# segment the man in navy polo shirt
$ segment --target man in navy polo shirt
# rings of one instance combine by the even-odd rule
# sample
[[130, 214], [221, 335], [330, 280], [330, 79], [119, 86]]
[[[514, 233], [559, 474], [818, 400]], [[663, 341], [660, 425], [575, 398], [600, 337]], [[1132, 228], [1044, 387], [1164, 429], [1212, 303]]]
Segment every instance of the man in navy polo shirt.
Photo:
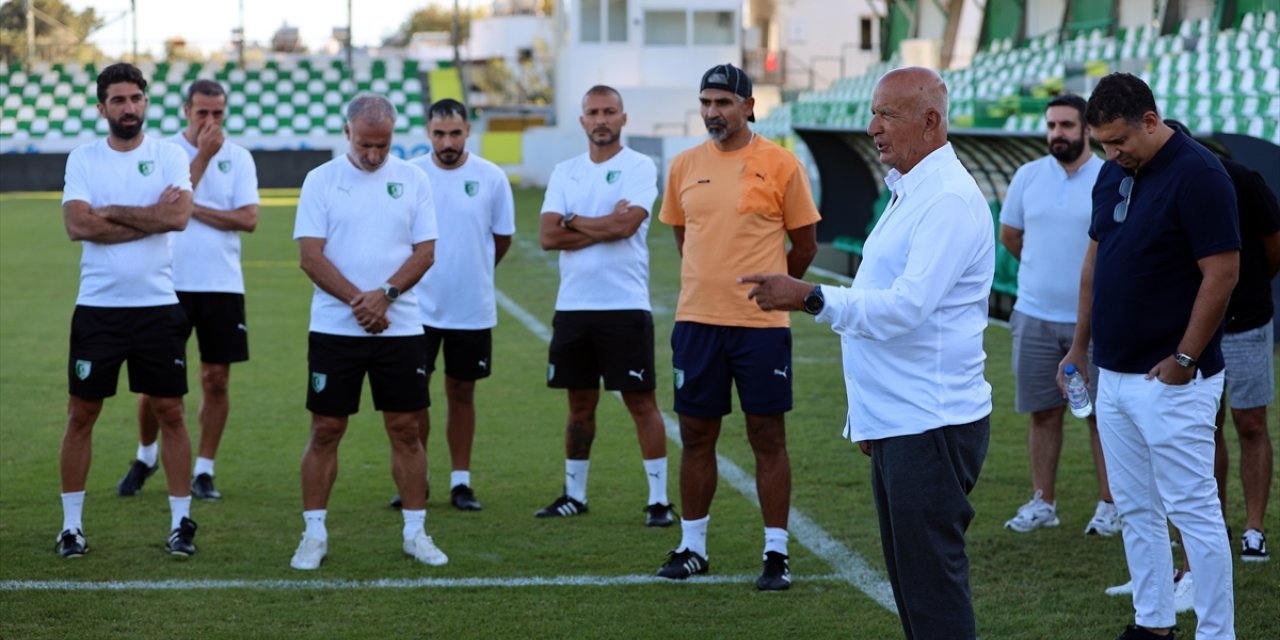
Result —
[[1135, 625], [1130, 625], [1121, 639], [1171, 638], [1175, 621], [1173, 572], [1166, 517], [1183, 532], [1184, 548], [1204, 589], [1196, 588], [1197, 639], [1234, 639], [1231, 553], [1213, 476], [1214, 418], [1223, 387], [1222, 324], [1228, 300], [1238, 278], [1240, 238], [1234, 188], [1220, 161], [1210, 152], [1162, 122], [1149, 86], [1130, 74], [1115, 73], [1101, 80], [1089, 100], [1086, 118], [1108, 159], [1094, 187], [1091, 241], [1082, 267], [1079, 311], [1073, 345], [1059, 367], [1071, 364], [1086, 372], [1088, 343], [1092, 336], [1099, 371], [1097, 417], [1113, 495], [1122, 520], [1126, 556], [1134, 586]]

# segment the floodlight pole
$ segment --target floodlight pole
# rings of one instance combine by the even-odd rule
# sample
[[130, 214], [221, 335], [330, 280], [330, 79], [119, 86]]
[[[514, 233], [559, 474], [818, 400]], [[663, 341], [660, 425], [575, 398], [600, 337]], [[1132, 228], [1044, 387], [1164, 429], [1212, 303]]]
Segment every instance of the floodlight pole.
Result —
[[240, 36], [237, 48], [239, 66], [240, 70], [245, 68], [245, 33], [244, 0], [239, 1]]
[[34, 0], [26, 0], [26, 57], [27, 69], [29, 72], [34, 69], [35, 59], [35, 29]]
[[132, 26], [132, 62], [136, 65], [138, 62], [138, 42], [137, 19], [137, 15], [136, 0], [131, 0]]
[[348, 72], [353, 82], [355, 78], [353, 62], [353, 13], [352, 0], [347, 0], [348, 24], [346, 43], [346, 61]]

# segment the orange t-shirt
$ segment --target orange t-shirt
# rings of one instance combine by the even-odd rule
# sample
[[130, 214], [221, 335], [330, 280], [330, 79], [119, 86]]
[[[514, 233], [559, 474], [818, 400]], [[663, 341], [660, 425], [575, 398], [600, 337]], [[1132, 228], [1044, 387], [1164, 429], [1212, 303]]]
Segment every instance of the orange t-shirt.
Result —
[[675, 320], [725, 326], [758, 327], [789, 327], [789, 312], [763, 312], [747, 295], [751, 284], [736, 284], [738, 276], [755, 273], [787, 273], [787, 231], [817, 223], [821, 218], [813, 202], [806, 170], [791, 152], [757, 135], [745, 148], [723, 153], [710, 141], [680, 153], [672, 161], [660, 216], [662, 223], [685, 227], [680, 293]]

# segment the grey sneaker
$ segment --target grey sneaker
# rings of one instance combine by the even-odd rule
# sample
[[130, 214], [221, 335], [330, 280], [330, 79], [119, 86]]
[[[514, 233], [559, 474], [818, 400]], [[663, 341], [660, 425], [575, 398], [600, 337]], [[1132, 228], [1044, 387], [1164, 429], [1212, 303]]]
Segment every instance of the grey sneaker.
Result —
[[1088, 523], [1084, 531], [1085, 535], [1095, 535], [1103, 537], [1110, 537], [1120, 532], [1121, 523], [1118, 511], [1114, 504], [1099, 500], [1092, 519]]
[[1057, 527], [1060, 521], [1056, 515], [1056, 508], [1054, 504], [1044, 502], [1041, 497], [1042, 493], [1038, 490], [1030, 501], [1019, 508], [1015, 517], [1005, 522], [1005, 528], [1021, 533], [1026, 533], [1038, 528]]

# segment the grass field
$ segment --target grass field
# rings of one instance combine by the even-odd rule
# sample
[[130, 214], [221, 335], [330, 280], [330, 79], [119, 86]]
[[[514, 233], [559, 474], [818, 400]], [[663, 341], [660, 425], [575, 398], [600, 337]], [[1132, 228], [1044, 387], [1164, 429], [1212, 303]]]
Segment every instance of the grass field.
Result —
[[[589, 485], [590, 515], [561, 521], [534, 520], [530, 515], [559, 494], [563, 465], [564, 394], [545, 388], [546, 343], [510, 310], [517, 307], [545, 326], [550, 323], [558, 280], [556, 256], [541, 251], [535, 238], [541, 191], [517, 192], [517, 242], [498, 271], [498, 287], [510, 300], [494, 333], [494, 376], [479, 385], [473, 484], [486, 510], [462, 514], [447, 506], [448, 455], [443, 438], [443, 392], [437, 375], [429, 458], [436, 484], [426, 526], [451, 559], [446, 567], [428, 568], [400, 554], [400, 515], [385, 505], [392, 493], [387, 442], [367, 392], [341, 449], [341, 472], [329, 506], [330, 554], [320, 571], [303, 574], [287, 566], [302, 527], [298, 465], [307, 437], [305, 344], [312, 287], [297, 265], [290, 192], [267, 193], [258, 231], [243, 240], [252, 361], [232, 368], [232, 414], [217, 464], [221, 502], [193, 504], [199, 554], [179, 562], [161, 551], [169, 522], [163, 479], [155, 476], [140, 497], [121, 499], [114, 489], [136, 447], [133, 400], [124, 383], [98, 422], [84, 521], [93, 552], [77, 561], [59, 560], [51, 550], [61, 521], [57, 453], [64, 424], [66, 345], [77, 285], [79, 246], [65, 239], [57, 194], [0, 195], [0, 638], [231, 637], [649, 638], [704, 637], [901, 638], [897, 615], [877, 602], [885, 581], [866, 458], [840, 436], [845, 407], [837, 340], [826, 326], [794, 317], [795, 409], [787, 418], [794, 479], [793, 506], [808, 527], [792, 523], [793, 589], [784, 593], [756, 593], [763, 535], [757, 507], [726, 478], [719, 485], [709, 535], [711, 579], [672, 584], [649, 579], [680, 532], [642, 527], [646, 488], [633, 428], [619, 400], [602, 395]], [[1061, 527], [1019, 536], [1001, 526], [1027, 498], [1026, 417], [1013, 413], [1008, 332], [993, 326], [987, 334], [988, 370], [995, 396], [990, 453], [973, 498], [978, 514], [969, 532], [972, 584], [981, 638], [1113, 638], [1133, 616], [1128, 599], [1104, 597], [1102, 588], [1128, 579], [1120, 540], [1083, 537], [1097, 495], [1083, 422], [1069, 418], [1058, 487]], [[1250, 567], [1235, 562], [1238, 637], [1262, 640], [1280, 639], [1280, 561]], [[678, 261], [668, 227], [655, 222], [650, 231], [660, 404], [671, 411], [669, 335], [678, 287]], [[719, 451], [749, 475], [754, 467], [739, 415], [727, 417]], [[1237, 534], [1243, 529], [1243, 501], [1234, 465], [1228, 517]], [[671, 496], [678, 499], [678, 442], [671, 442]], [[1278, 488], [1274, 488], [1267, 529], [1279, 533]], [[1179, 615], [1182, 639], [1193, 637], [1194, 614]], [[1234, 464], [1239, 450], [1229, 429]], [[188, 398], [192, 418], [199, 393]]]

